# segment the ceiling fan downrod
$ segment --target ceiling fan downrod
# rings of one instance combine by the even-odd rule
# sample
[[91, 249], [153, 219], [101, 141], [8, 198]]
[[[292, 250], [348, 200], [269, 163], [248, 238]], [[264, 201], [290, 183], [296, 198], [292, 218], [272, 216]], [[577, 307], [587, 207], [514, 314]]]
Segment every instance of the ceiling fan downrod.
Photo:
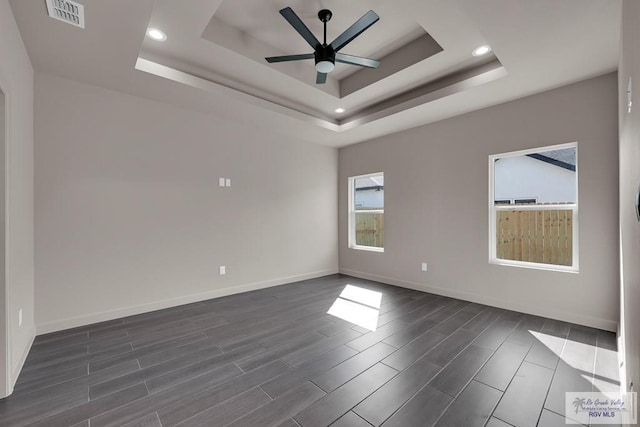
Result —
[[320, 20], [324, 25], [324, 37], [323, 46], [327, 46], [326, 39], [327, 41], [327, 23], [332, 17], [332, 12], [327, 9], [323, 9], [318, 12], [318, 17]]

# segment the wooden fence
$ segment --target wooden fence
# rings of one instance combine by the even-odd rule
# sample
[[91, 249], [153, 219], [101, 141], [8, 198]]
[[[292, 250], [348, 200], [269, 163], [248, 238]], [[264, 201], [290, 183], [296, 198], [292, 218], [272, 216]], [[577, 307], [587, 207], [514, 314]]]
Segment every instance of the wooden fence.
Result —
[[361, 246], [384, 247], [384, 213], [374, 213], [357, 211], [355, 216], [356, 244]]
[[523, 210], [521, 211], [497, 211], [496, 225], [497, 239], [497, 258], [501, 259], [569, 266], [572, 265], [573, 241], [572, 242], [573, 210]]

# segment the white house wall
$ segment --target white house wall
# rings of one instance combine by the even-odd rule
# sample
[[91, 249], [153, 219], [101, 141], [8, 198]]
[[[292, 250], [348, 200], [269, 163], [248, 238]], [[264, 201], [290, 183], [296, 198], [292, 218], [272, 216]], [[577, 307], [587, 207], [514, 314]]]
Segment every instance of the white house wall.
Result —
[[557, 202], [575, 202], [576, 178], [575, 172], [524, 155], [520, 156], [502, 158], [495, 162], [495, 196], [496, 200], [528, 198], [537, 198], [538, 203]]

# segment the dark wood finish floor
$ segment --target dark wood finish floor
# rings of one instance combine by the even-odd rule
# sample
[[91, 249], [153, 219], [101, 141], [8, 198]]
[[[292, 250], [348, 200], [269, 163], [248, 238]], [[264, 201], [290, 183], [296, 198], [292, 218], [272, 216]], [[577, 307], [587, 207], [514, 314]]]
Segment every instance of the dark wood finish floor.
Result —
[[[617, 384], [616, 340], [613, 333], [340, 275], [336, 275], [139, 315], [37, 337], [12, 396], [0, 401], [0, 426], [225, 426], [382, 426], [386, 427], [439, 426], [564, 426], [564, 391], [616, 390]], [[375, 332], [326, 313], [348, 284], [382, 293]]]

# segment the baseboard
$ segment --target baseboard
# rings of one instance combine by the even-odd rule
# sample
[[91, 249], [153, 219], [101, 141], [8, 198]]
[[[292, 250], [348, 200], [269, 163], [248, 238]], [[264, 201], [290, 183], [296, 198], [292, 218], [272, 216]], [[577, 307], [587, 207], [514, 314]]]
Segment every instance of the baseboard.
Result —
[[25, 363], [36, 336], [36, 329], [35, 325], [29, 330], [28, 344], [24, 347], [21, 355], [16, 366], [10, 374], [9, 386], [8, 395], [12, 394], [16, 383], [20, 373]]
[[279, 278], [266, 281], [251, 283], [214, 290], [202, 293], [188, 295], [170, 299], [140, 305], [125, 307], [98, 313], [38, 324], [37, 329], [38, 335], [110, 320], [186, 304], [252, 291], [299, 281], [311, 279], [338, 273], [338, 268], [335, 269], [325, 270]]
[[377, 275], [349, 269], [340, 268], [339, 273], [360, 278], [381, 282], [387, 284], [421, 291], [491, 306], [554, 319], [582, 325], [612, 332], [616, 332], [618, 327], [617, 322], [599, 318], [561, 311], [551, 310], [543, 307], [531, 306], [516, 304], [512, 302], [482, 295], [432, 286], [422, 283], [407, 281], [395, 278]]

